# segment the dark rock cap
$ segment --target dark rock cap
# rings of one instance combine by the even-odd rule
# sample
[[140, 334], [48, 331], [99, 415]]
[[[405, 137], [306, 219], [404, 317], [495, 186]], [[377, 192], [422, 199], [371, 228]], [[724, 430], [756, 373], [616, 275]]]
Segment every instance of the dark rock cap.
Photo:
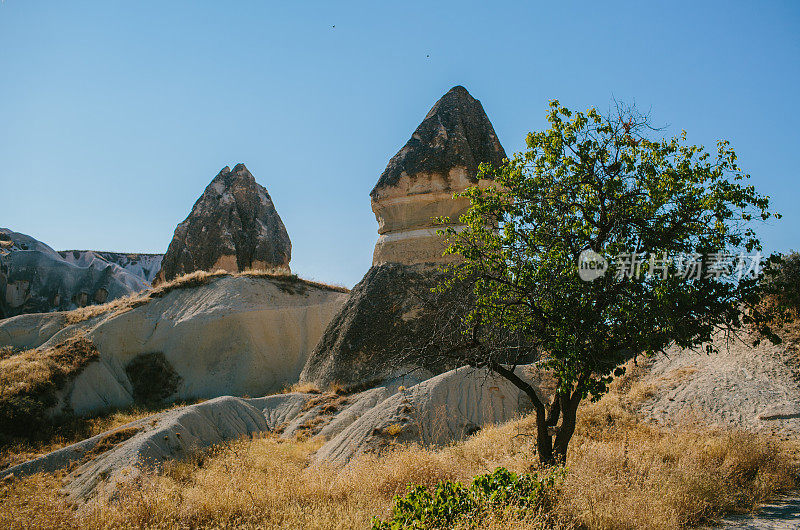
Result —
[[390, 161], [370, 195], [374, 197], [378, 189], [396, 184], [403, 175], [412, 176], [419, 173], [437, 173], [446, 175], [453, 167], [464, 167], [472, 174], [476, 173], [480, 163], [486, 162], [495, 165], [500, 165], [506, 156], [492, 125], [479, 100], [473, 98], [463, 86], [455, 86], [446, 93], [431, 109], [405, 145]]
[[[257, 183], [246, 167], [240, 163], [231, 170], [227, 166], [214, 178], [194, 205], [188, 217], [178, 225], [163, 261], [156, 282], [172, 279], [177, 276], [199, 270], [209, 270], [216, 267], [235, 272], [253, 268], [272, 267], [288, 267], [291, 256], [291, 243], [287, 232], [266, 189]], [[220, 265], [221, 258], [225, 263], [225, 267]]]

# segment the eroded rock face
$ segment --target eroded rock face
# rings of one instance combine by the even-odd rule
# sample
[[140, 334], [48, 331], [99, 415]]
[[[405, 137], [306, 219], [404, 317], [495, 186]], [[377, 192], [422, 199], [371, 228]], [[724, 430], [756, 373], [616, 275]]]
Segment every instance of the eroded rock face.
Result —
[[67, 250], [57, 252], [67, 262], [80, 267], [89, 267], [94, 261], [104, 262], [118, 266], [129, 273], [142, 279], [148, 283], [152, 283], [161, 266], [163, 254], [109, 252], [86, 250]]
[[79, 323], [70, 324], [64, 315], [24, 315], [0, 321], [0, 348], [8, 346], [18, 349], [46, 348], [55, 347], [76, 336], [84, 337], [97, 347], [100, 356], [57, 393], [58, 404], [52, 414], [67, 411], [81, 416], [110, 407], [125, 407], [138, 402], [188, 400], [226, 395], [265, 395], [296, 382], [310, 352], [347, 297], [347, 293], [289, 276], [277, 277], [220, 276], [203, 285], [176, 289], [125, 310], [108, 312]]
[[196, 270], [225, 270], [229, 272], [238, 272], [251, 269], [279, 269], [288, 271], [291, 254], [291, 244], [287, 231], [274, 206], [271, 198], [266, 189], [257, 183], [252, 175], [243, 164], [237, 164], [231, 171], [227, 166], [214, 178], [194, 205], [188, 217], [178, 225], [154, 283], [159, 283]]
[[[504, 422], [530, 411], [530, 401], [521, 391], [505, 380], [481, 370], [462, 367], [423, 382], [400, 387], [384, 386], [349, 395], [329, 394], [290, 393], [250, 399], [226, 396], [156, 414], [1, 471], [0, 479], [11, 474], [18, 477], [70, 468], [65, 478], [65, 490], [70, 500], [78, 503], [89, 500], [97, 494], [112, 494], [144, 472], [159, 468], [169, 460], [184, 458], [201, 448], [262, 432], [272, 432], [284, 438], [312, 437], [322, 441], [328, 440], [315, 455], [315, 462], [342, 465], [363, 454], [384, 452], [403, 442], [441, 445], [462, 439], [487, 425]], [[525, 367], [519, 367], [516, 373], [540, 389], [546, 384], [540, 374]]]
[[446, 215], [455, 220], [470, 205], [467, 199], [453, 200], [453, 194], [475, 184], [488, 185], [489, 181], [478, 182], [477, 171], [480, 163], [502, 164], [505, 153], [480, 102], [472, 97], [464, 87], [456, 86], [435, 104], [404, 147], [393, 157], [371, 193], [372, 207], [378, 221], [380, 236], [375, 248], [372, 267], [352, 292], [346, 304], [333, 320], [310, 357], [300, 378], [323, 386], [334, 382], [350, 387], [373, 383], [419, 368], [434, 374], [454, 367], [450, 361], [438, 357], [431, 345], [442, 341], [443, 320], [459, 321], [468, 307], [464, 304], [472, 290], [466, 284], [446, 293], [435, 294], [431, 291], [444, 279], [441, 265], [449, 259], [441, 257], [447, 243], [436, 232], [439, 227], [433, 218]]
[[380, 236], [373, 255], [373, 265], [389, 262], [412, 264], [427, 262], [442, 262], [445, 243], [435, 232], [440, 226], [433, 220], [437, 217], [449, 217], [456, 225], [459, 216], [469, 205], [469, 199], [453, 199], [453, 194], [474, 185], [487, 185], [488, 181], [479, 181], [477, 177], [478, 166], [483, 162], [499, 166], [506, 155], [480, 102], [472, 97], [464, 87], [456, 86], [446, 93], [433, 107], [405, 145], [390, 161], [371, 194], [372, 207], [379, 225], [378, 230]]
[[150, 286], [146, 279], [116, 264], [92, 254], [92, 259], [67, 259], [47, 245], [27, 235], [0, 228], [0, 319], [23, 314], [67, 310], [92, 304], [103, 303], [145, 289]]
[[346, 303], [332, 320], [309, 357], [301, 375], [301, 381], [314, 383], [322, 387], [335, 383], [350, 388], [372, 384], [422, 369], [429, 376], [458, 366], [458, 361], [432, 356], [428, 358], [417, 353], [431, 348], [432, 343], [444, 339], [439, 336], [443, 319], [460, 319], [465, 309], [464, 301], [469, 295], [468, 286], [463, 286], [441, 293], [431, 291], [444, 279], [442, 271], [427, 264], [406, 265], [395, 263], [386, 263], [371, 268], [359, 284], [354, 287]]

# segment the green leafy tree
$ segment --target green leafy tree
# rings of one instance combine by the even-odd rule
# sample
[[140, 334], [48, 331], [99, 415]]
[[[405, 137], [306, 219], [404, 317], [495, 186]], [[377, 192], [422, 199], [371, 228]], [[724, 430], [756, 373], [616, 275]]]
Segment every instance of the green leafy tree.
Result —
[[[443, 229], [451, 243], [448, 253], [463, 257], [443, 289], [468, 282], [474, 294], [461, 324], [460, 343], [439, 344], [440, 354], [454, 355], [474, 367], [484, 367], [507, 378], [530, 397], [536, 412], [538, 455], [542, 462], [564, 461], [575, 428], [578, 405], [586, 397], [599, 398], [625, 362], [640, 355], [657, 353], [672, 345], [713, 351], [712, 338], [718, 332], [733, 332], [748, 324], [775, 341], [766, 323], [767, 317], [756, 310], [760, 294], [758, 280], [761, 245], [753, 229], [754, 222], [780, 216], [769, 212], [768, 198], [758, 194], [738, 165], [736, 154], [727, 141], [718, 142], [715, 154], [686, 143], [686, 134], [665, 140], [635, 108], [618, 106], [606, 117], [593, 109], [574, 113], [553, 100], [547, 115], [549, 129], [527, 135], [527, 148], [500, 167], [481, 167], [482, 176], [495, 182], [490, 188], [472, 187], [460, 195], [471, 199], [471, 207], [461, 218], [465, 230]], [[532, 362], [553, 376], [557, 388], [552, 396], [541, 395], [518, 371], [519, 365]], [[577, 264], [589, 250], [604, 258], [608, 267], [591, 282], [580, 278]]]

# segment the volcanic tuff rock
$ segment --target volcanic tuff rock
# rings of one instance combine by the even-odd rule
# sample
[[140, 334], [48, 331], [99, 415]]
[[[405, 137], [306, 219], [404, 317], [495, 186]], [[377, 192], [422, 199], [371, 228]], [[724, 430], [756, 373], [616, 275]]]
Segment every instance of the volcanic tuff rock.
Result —
[[457, 225], [459, 216], [469, 205], [469, 199], [453, 199], [453, 194], [473, 185], [488, 186], [488, 181], [477, 179], [478, 164], [489, 163], [496, 166], [501, 164], [506, 155], [480, 102], [472, 97], [463, 86], [455, 86], [433, 106], [407, 143], [390, 161], [371, 193], [372, 208], [376, 216], [380, 236], [374, 251], [373, 265], [389, 262], [414, 263], [443, 261], [444, 241], [436, 233], [435, 217], [449, 217]]
[[66, 255], [72, 259], [67, 259], [47, 245], [27, 235], [0, 228], [0, 319], [22, 314], [73, 309], [92, 304], [108, 302], [116, 298], [146, 289], [149, 285], [147, 279], [136, 274], [136, 270], [127, 270], [119, 265], [90, 252], [85, 252], [78, 259], [72, 251]]
[[432, 108], [406, 145], [391, 160], [371, 193], [372, 206], [379, 224], [379, 239], [375, 248], [372, 267], [351, 293], [350, 298], [328, 328], [306, 364], [300, 379], [323, 385], [333, 382], [353, 386], [387, 378], [417, 367], [436, 373], [455, 367], [447, 361], [435, 357], [427, 346], [436, 341], [442, 319], [459, 320], [467, 308], [463, 302], [470, 292], [465, 284], [447, 293], [431, 293], [443, 278], [440, 269], [445, 242], [437, 233], [433, 217], [446, 215], [455, 220], [470, 203], [465, 199], [453, 199], [452, 194], [474, 184], [488, 185], [489, 181], [478, 181], [477, 172], [480, 163], [501, 164], [505, 153], [481, 104], [461, 86], [456, 86], [444, 95]]
[[[262, 432], [274, 432], [284, 438], [299, 436], [315, 437], [322, 441], [330, 439], [317, 454], [314, 460], [343, 465], [358, 454], [380, 453], [402, 442], [416, 442], [428, 445], [439, 445], [462, 439], [484, 426], [507, 421], [530, 410], [530, 402], [522, 392], [507, 381], [481, 370], [464, 367], [408, 387], [382, 386], [355, 394], [345, 395], [331, 393], [317, 394], [295, 392], [258, 398], [239, 398], [227, 396], [162, 412], [63, 448], [0, 472], [0, 479], [11, 474], [17, 477], [67, 468], [72, 469], [65, 477], [65, 489], [71, 500], [79, 502], [91, 499], [97, 493], [113, 494], [123, 483], [128, 483], [153, 468], [159, 468], [168, 460], [184, 458], [203, 447]], [[536, 374], [520, 366], [518, 373], [540, 387]]]
[[115, 265], [151, 284], [161, 267], [163, 254], [109, 252], [86, 250], [67, 250], [58, 252], [61, 257], [68, 262], [78, 266], [87, 267], [95, 260]]
[[335, 382], [347, 388], [386, 380], [421, 368], [428, 372], [437, 373], [456, 367], [459, 363], [440, 358], [426, 360], [415, 353], [436, 339], [437, 327], [444, 318], [459, 319], [465, 305], [461, 303], [468, 294], [463, 288], [441, 293], [431, 292], [443, 278], [443, 273], [424, 264], [410, 265], [386, 263], [371, 268], [362, 280], [353, 289], [347, 301], [331, 322], [310, 356], [300, 377], [301, 381], [312, 382], [323, 387]]
[[92, 342], [99, 352], [99, 358], [89, 364], [57, 393], [58, 404], [51, 413], [70, 411], [80, 415], [109, 407], [124, 407], [138, 401], [137, 396], [166, 401], [215, 397], [227, 394], [265, 395], [297, 381], [308, 355], [347, 297], [340, 290], [288, 276], [256, 274], [252, 276], [217, 276], [198, 286], [176, 287], [166, 293], [144, 299], [126, 308], [112, 310], [75, 324], [57, 314], [20, 316], [0, 321], [0, 348], [8, 346], [18, 350], [54, 347], [78, 335]]
[[230, 272], [238, 272], [251, 269], [278, 269], [288, 271], [291, 254], [291, 243], [284, 225], [280, 218], [266, 189], [257, 183], [252, 175], [243, 164], [237, 164], [232, 171], [227, 166], [214, 178], [194, 205], [188, 217], [178, 225], [154, 283], [159, 283], [196, 270], [215, 270], [220, 269]]

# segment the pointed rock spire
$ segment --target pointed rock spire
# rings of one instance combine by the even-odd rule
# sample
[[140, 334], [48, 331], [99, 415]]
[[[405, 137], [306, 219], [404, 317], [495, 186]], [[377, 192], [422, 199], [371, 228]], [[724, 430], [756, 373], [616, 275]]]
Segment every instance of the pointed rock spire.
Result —
[[453, 199], [453, 194], [479, 182], [477, 176], [478, 165], [485, 162], [499, 167], [506, 156], [492, 125], [479, 101], [472, 97], [464, 87], [456, 86], [447, 92], [431, 109], [405, 145], [390, 161], [371, 193], [372, 207], [379, 225], [378, 231], [380, 235], [373, 257], [373, 265], [389, 262], [407, 263], [440, 262], [445, 245], [436, 232], [435, 217], [447, 216], [456, 221], [469, 204], [467, 199]]
[[178, 225], [154, 283], [159, 283], [196, 270], [214, 270], [221, 269], [231, 272], [237, 272], [249, 269], [288, 269], [291, 256], [291, 243], [284, 225], [275, 208], [267, 190], [256, 182], [252, 175], [241, 162], [231, 170], [227, 166], [214, 178], [194, 205], [188, 217]]
[[466, 169], [470, 179], [474, 181], [479, 164], [483, 162], [499, 165], [506, 155], [480, 102], [471, 96], [463, 86], [455, 86], [436, 102], [406, 144], [390, 161], [371, 193], [371, 197], [380, 197], [382, 189], [398, 185], [401, 178], [435, 174], [446, 175], [454, 168]]

